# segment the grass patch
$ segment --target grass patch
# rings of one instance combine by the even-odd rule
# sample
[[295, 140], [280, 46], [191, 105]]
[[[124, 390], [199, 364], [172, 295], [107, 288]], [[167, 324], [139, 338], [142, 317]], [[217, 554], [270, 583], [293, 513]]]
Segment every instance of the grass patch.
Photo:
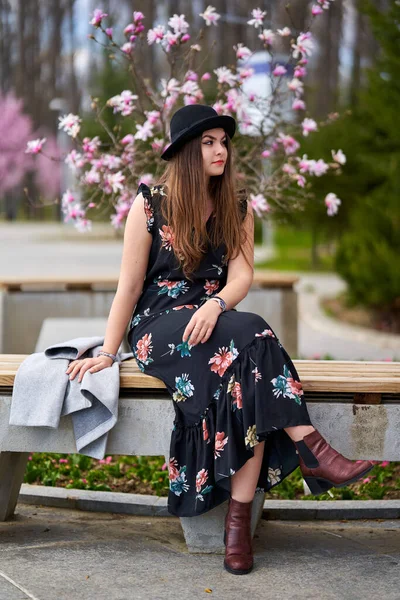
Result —
[[273, 237], [276, 253], [275, 257], [269, 260], [257, 264], [257, 268], [267, 268], [279, 270], [309, 271], [328, 272], [333, 271], [334, 249], [332, 244], [323, 243], [318, 246], [318, 252], [319, 260], [316, 265], [312, 265], [312, 237], [310, 231], [296, 229], [287, 225], [276, 225], [274, 230]]

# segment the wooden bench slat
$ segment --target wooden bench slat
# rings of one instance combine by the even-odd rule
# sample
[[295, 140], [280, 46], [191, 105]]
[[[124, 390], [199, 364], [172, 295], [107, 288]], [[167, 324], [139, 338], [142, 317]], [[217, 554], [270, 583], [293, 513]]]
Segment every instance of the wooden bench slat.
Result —
[[[342, 361], [294, 360], [294, 364], [302, 381], [304, 391], [371, 393], [375, 392], [386, 393], [400, 393], [400, 363], [349, 361]], [[120, 370], [120, 384], [121, 388], [134, 390], [165, 389], [165, 384], [160, 380], [141, 372], [133, 358], [122, 363]], [[20, 364], [29, 355], [2, 355], [0, 361], [0, 387], [9, 387], [13, 385], [16, 372]]]
[[[89, 277], [81, 276], [65, 277], [50, 276], [52, 277], [9, 277], [0, 279], [0, 288], [4, 290], [13, 291], [20, 291], [25, 288], [46, 286], [47, 287], [63, 286], [68, 290], [90, 290], [94, 286], [105, 285], [109, 287], [117, 288], [118, 280], [115, 276]], [[254, 270], [253, 284], [260, 287], [277, 288], [292, 288], [295, 283], [299, 281], [299, 277], [294, 275], [277, 272], [271, 272], [260, 270]]]

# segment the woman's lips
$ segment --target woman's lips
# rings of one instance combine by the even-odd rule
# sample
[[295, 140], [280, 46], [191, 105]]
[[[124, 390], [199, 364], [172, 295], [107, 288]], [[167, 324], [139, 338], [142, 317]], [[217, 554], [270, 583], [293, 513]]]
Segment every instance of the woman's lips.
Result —
[[225, 162], [222, 160], [218, 160], [220, 161], [215, 161], [211, 164], [222, 164]]

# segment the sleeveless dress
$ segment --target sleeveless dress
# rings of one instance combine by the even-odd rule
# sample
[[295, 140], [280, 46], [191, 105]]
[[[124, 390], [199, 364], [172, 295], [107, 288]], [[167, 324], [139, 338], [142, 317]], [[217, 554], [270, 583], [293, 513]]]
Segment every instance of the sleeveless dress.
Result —
[[[234, 309], [221, 313], [207, 342], [190, 347], [190, 340], [182, 341], [184, 330], [195, 311], [209, 298], [217, 294], [227, 283], [227, 265], [224, 245], [212, 249], [211, 243], [191, 281], [185, 278], [182, 270], [176, 268], [177, 264], [173, 251], [173, 233], [161, 215], [160, 203], [165, 195], [165, 186], [148, 186], [142, 183], [137, 191], [143, 193], [148, 232], [152, 234], [152, 244], [143, 289], [132, 316], [128, 331], [128, 341], [140, 370], [163, 381], [173, 401], [175, 416], [170, 446], [168, 510], [172, 514], [182, 517], [195, 516], [206, 512], [229, 498], [231, 478], [253, 455], [255, 445], [265, 440], [264, 458], [256, 491], [267, 491], [277, 485], [299, 465], [296, 447], [283, 427], [311, 424], [300, 380], [292, 361], [268, 323], [259, 315]], [[247, 198], [240, 201], [242, 218], [247, 214]], [[206, 224], [207, 231], [213, 225], [211, 215]]]

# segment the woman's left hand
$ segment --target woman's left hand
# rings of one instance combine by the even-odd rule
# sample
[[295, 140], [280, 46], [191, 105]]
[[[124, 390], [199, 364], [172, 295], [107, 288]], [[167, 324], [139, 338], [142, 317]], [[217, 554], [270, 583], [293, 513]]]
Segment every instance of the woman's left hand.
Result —
[[208, 340], [222, 311], [219, 305], [216, 301], [212, 301], [208, 300], [195, 312], [186, 327], [183, 336], [182, 341], [185, 342], [189, 337], [189, 345], [194, 346], [199, 342], [204, 343]]

